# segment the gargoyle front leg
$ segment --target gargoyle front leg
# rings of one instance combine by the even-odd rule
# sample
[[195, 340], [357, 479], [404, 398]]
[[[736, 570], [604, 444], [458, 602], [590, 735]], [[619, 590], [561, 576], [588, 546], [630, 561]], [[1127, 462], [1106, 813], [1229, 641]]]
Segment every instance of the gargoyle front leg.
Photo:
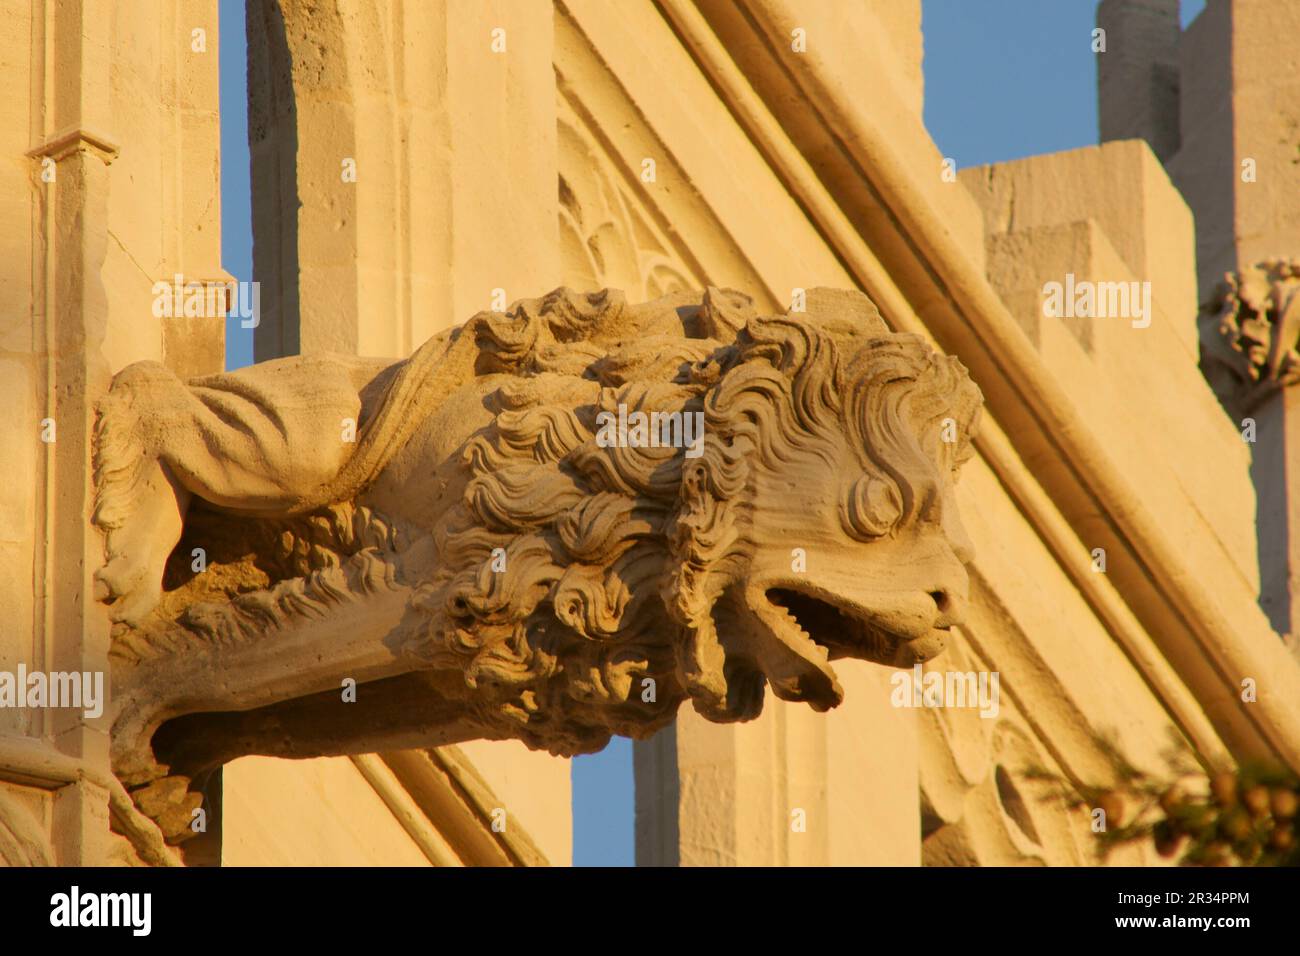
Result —
[[105, 565], [95, 573], [95, 599], [116, 602], [111, 612], [111, 620], [136, 626], [157, 604], [161, 596], [164, 565], [181, 535], [190, 495], [161, 459], [140, 420], [175, 401], [176, 389], [185, 390], [179, 380], [163, 366], [140, 362], [119, 375], [110, 394], [100, 404], [95, 467], [98, 490], [95, 521], [106, 532]]
[[161, 462], [154, 462], [141, 482], [134, 519], [127, 525], [110, 530], [107, 536], [105, 565], [95, 573], [95, 598], [101, 601], [117, 601], [110, 614], [110, 620], [136, 626], [158, 605], [162, 592], [163, 573], [168, 557], [181, 535], [185, 513], [191, 496], [175, 479]]
[[107, 533], [106, 564], [97, 574], [97, 598], [115, 601], [112, 619], [137, 627], [158, 604], [167, 557], [178, 542], [191, 496], [199, 497], [219, 509], [245, 515], [276, 517], [292, 513], [307, 497], [335, 477], [352, 452], [355, 431], [362, 416], [363, 391], [390, 362], [323, 356], [278, 360], [230, 373], [183, 382], [165, 366], [151, 362], [135, 363], [119, 373], [101, 404], [95, 446], [96, 503], [94, 522]]

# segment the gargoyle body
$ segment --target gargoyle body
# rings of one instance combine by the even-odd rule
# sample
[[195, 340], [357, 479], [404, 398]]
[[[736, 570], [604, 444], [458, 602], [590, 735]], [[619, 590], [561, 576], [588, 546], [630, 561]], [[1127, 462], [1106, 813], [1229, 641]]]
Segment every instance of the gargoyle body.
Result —
[[597, 750], [615, 733], [643, 738], [668, 723], [687, 698], [709, 720], [744, 720], [759, 714], [766, 685], [779, 697], [826, 710], [843, 697], [829, 661], [848, 656], [906, 668], [939, 652], [965, 598], [967, 546], [952, 497], [954, 474], [968, 452], [982, 399], [961, 366], [915, 337], [888, 332], [870, 301], [859, 293], [811, 290], [805, 312], [763, 317], [738, 293], [713, 290], [631, 306], [616, 291], [583, 296], [564, 290], [474, 319], [433, 339], [402, 363], [327, 356], [289, 358], [184, 383], [157, 363], [125, 368], [102, 403], [96, 443], [97, 523], [106, 533], [106, 564], [96, 577], [114, 618], [114, 767], [128, 787], [199, 773], [246, 753], [313, 757], [510, 736], [562, 755]]

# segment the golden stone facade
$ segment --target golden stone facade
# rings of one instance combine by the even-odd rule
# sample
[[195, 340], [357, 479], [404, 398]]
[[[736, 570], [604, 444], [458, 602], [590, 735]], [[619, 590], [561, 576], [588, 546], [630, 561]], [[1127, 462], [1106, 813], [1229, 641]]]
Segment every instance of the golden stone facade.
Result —
[[[635, 738], [637, 862], [646, 865], [1095, 865], [1095, 809], [1060, 792], [1099, 793], [1120, 784], [1122, 764], [1159, 778], [1173, 751], [1210, 773], [1261, 760], [1300, 771], [1300, 512], [1295, 487], [1300, 167], [1295, 161], [1300, 82], [1289, 46], [1300, 31], [1300, 7], [1214, 0], [1184, 32], [1175, 0], [1103, 0], [1099, 146], [956, 171], [923, 125], [921, 0], [445, 0], [383, 4], [248, 0], [249, 112], [257, 318], [254, 367], [225, 374], [224, 316], [247, 290], [190, 310], [183, 289], [223, 289], [216, 0], [34, 0], [0, 21], [4, 81], [0, 365], [0, 674], [25, 675], [0, 709], [0, 862], [19, 865], [566, 865], [571, 853], [569, 762], [617, 733]], [[1132, 843], [1108, 862], [1164, 865], [1155, 845]]]

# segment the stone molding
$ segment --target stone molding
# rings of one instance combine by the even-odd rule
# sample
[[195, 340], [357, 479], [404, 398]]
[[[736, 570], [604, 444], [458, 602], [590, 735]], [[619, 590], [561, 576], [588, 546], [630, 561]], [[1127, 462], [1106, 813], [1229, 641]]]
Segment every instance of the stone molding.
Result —
[[84, 151], [96, 156], [107, 166], [120, 155], [120, 147], [111, 137], [86, 127], [70, 127], [52, 135], [41, 146], [29, 151], [27, 155], [32, 158], [49, 157], [57, 162], [77, 151]]

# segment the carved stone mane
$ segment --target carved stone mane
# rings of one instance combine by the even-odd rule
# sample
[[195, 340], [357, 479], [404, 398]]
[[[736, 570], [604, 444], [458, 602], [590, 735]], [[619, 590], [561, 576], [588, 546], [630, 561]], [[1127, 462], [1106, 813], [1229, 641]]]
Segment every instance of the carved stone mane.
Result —
[[[286, 359], [184, 383], [152, 362], [124, 369], [102, 405], [96, 441], [97, 523], [107, 534], [100, 597], [114, 604], [115, 769], [127, 784], [152, 793], [248, 752], [303, 756], [509, 737], [565, 755], [600, 749], [613, 733], [643, 738], [667, 724], [686, 698], [709, 720], [744, 720], [759, 714], [765, 691], [824, 710], [843, 698], [829, 661], [848, 656], [903, 667], [937, 654], [965, 599], [968, 550], [951, 495], [956, 469], [968, 454], [982, 399], [961, 366], [913, 336], [891, 333], [860, 293], [811, 290], [805, 312], [763, 317], [738, 293], [712, 289], [631, 306], [615, 291], [584, 296], [561, 290], [500, 313], [482, 313], [396, 364], [333, 356]], [[341, 684], [357, 683], [356, 703], [344, 703]]]
[[1203, 306], [1200, 317], [1203, 370], [1219, 397], [1237, 413], [1248, 413], [1279, 389], [1300, 382], [1300, 260], [1276, 258], [1260, 261], [1238, 272], [1226, 274], [1209, 303]]

